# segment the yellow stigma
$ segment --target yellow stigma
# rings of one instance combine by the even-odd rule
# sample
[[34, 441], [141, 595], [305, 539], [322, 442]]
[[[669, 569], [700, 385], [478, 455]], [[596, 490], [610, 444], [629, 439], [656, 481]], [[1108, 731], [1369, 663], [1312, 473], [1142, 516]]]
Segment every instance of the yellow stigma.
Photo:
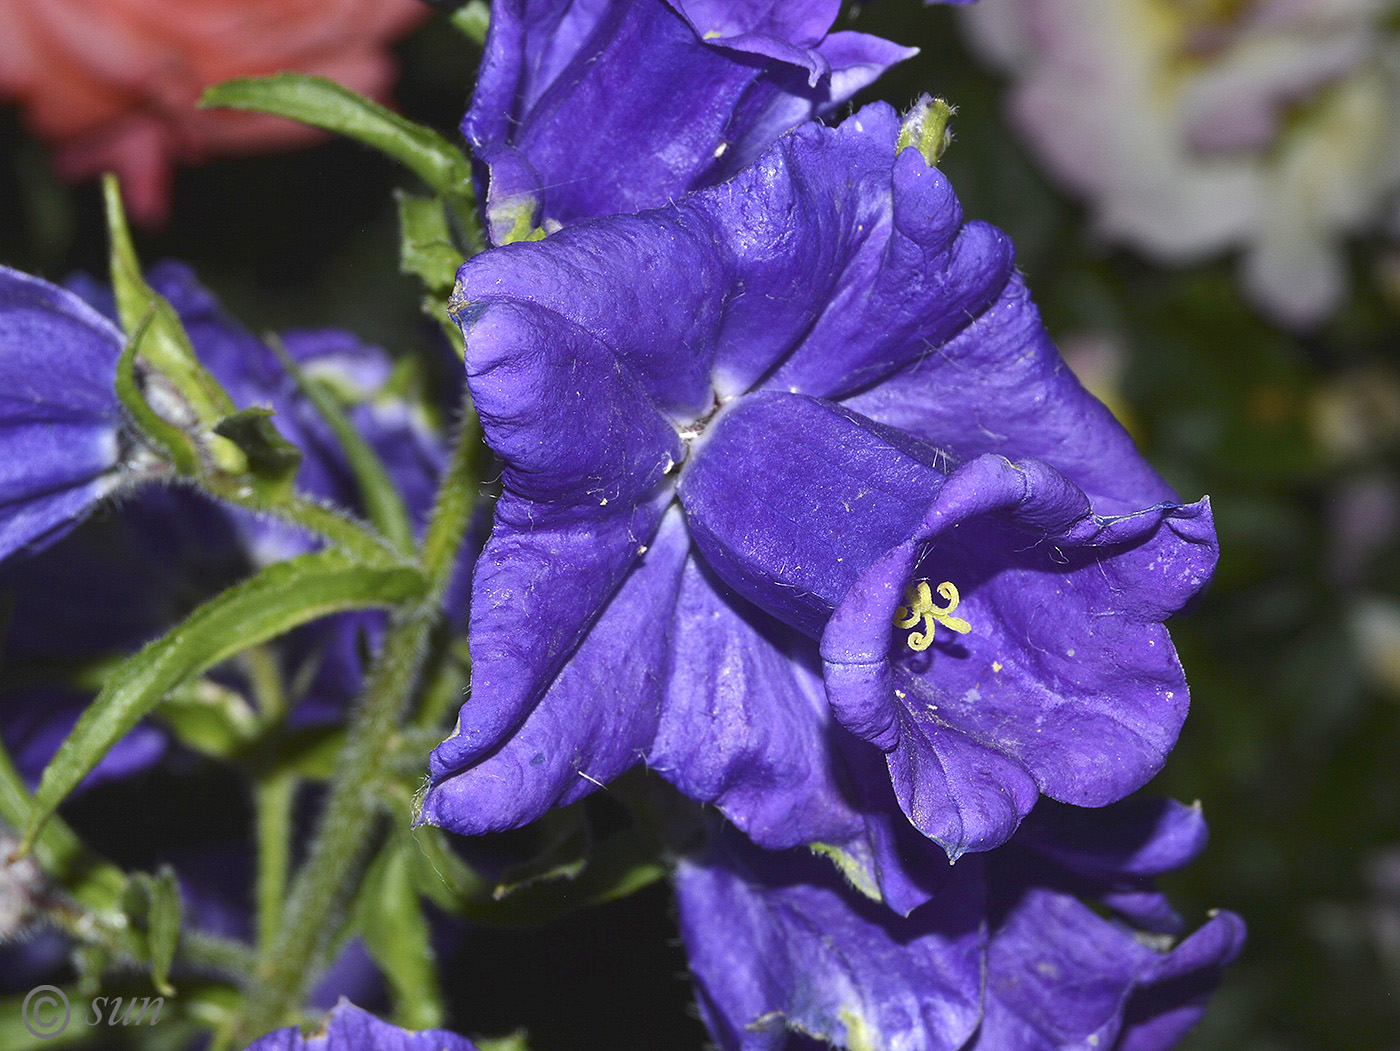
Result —
[[908, 646], [915, 651], [925, 651], [934, 640], [936, 624], [941, 624], [958, 634], [967, 634], [971, 629], [970, 623], [963, 619], [950, 616], [960, 603], [960, 598], [957, 588], [950, 582], [944, 581], [937, 586], [938, 595], [947, 601], [947, 605], [940, 607], [934, 604], [929, 584], [924, 582], [908, 586], [905, 591], [906, 604], [896, 608], [893, 625], [900, 628], [911, 628], [923, 622], [925, 631], [912, 631], [908, 637]]

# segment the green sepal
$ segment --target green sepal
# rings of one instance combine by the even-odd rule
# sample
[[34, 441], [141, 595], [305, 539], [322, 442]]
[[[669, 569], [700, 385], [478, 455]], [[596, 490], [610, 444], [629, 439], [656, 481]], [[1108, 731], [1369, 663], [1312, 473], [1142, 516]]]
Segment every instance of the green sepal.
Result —
[[200, 100], [201, 107], [219, 107], [273, 114], [355, 139], [401, 162], [439, 194], [452, 197], [471, 193], [471, 170], [467, 158], [438, 132], [405, 119], [381, 105], [327, 78], [285, 71], [266, 77], [229, 80], [208, 89]]
[[439, 1028], [443, 1023], [444, 1011], [429, 929], [418, 894], [409, 875], [410, 862], [406, 851], [416, 849], [408, 836], [396, 836], [381, 850], [365, 877], [358, 901], [356, 922], [366, 947], [389, 982], [394, 1005], [394, 1024], [411, 1030]]
[[452, 238], [450, 223], [442, 199], [419, 196], [397, 190], [395, 194], [401, 231], [400, 268], [403, 273], [417, 276], [431, 292], [445, 297], [453, 286], [457, 271], [464, 261]]
[[108, 175], [102, 180], [111, 248], [110, 263], [112, 285], [121, 323], [128, 336], [133, 336], [150, 314], [149, 331], [141, 349], [142, 358], [164, 376], [182, 396], [197, 419], [209, 426], [236, 411], [236, 407], [218, 382], [199, 362], [184, 327], [175, 311], [144, 279], [126, 221], [116, 177]]
[[78, 721], [44, 771], [25, 825], [19, 853], [27, 852], [56, 808], [117, 742], [156, 707], [170, 690], [244, 649], [262, 643], [314, 619], [352, 609], [392, 606], [423, 595], [426, 584], [421, 572], [405, 566], [366, 565], [336, 548], [273, 564], [196, 609], [187, 620], [121, 664]]
[[201, 468], [199, 453], [193, 440], [188, 433], [165, 420], [151, 408], [141, 391], [135, 377], [135, 359], [150, 329], [155, 314], [152, 310], [137, 325], [118, 360], [115, 388], [118, 397], [132, 419], [147, 438], [165, 452], [179, 473], [190, 477], [198, 474]]
[[896, 154], [902, 153], [907, 148], [917, 148], [930, 167], [936, 167], [952, 140], [949, 123], [957, 110], [942, 99], [923, 95], [904, 118], [896, 143]]
[[244, 455], [251, 482], [259, 497], [270, 502], [281, 502], [292, 494], [296, 477], [302, 458], [302, 450], [282, 437], [272, 422], [273, 410], [261, 407], [254, 407], [233, 412], [217, 422], [213, 429], [214, 433], [232, 442]]
[[279, 340], [272, 338], [268, 342], [286, 369], [335, 435], [353, 475], [370, 521], [401, 554], [410, 555], [414, 552], [414, 537], [411, 521], [401, 494], [377, 453], [347, 416], [330, 384], [308, 375], [288, 353]]

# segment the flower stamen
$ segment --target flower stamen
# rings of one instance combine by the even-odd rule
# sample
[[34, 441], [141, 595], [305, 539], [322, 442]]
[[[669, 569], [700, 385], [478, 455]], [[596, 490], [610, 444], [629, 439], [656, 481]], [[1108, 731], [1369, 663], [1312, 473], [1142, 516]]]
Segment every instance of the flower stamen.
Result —
[[911, 628], [923, 621], [925, 631], [911, 631], [907, 640], [910, 649], [919, 652], [926, 650], [934, 640], [936, 624], [941, 624], [960, 635], [970, 632], [971, 626], [968, 621], [951, 615], [960, 603], [960, 595], [955, 585], [946, 581], [937, 585], [937, 593], [947, 602], [946, 606], [938, 606], [934, 604], [929, 583], [921, 581], [917, 584], [906, 587], [904, 598], [907, 604], [897, 607], [893, 620], [894, 627]]

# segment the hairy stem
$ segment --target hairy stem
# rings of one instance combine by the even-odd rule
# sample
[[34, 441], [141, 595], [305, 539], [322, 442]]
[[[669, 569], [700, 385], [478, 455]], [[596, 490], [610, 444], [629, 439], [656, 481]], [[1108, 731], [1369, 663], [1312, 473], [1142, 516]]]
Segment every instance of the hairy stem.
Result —
[[255, 985], [215, 1047], [240, 1047], [273, 1028], [293, 1022], [319, 966], [342, 934], [363, 874], [368, 852], [377, 839], [380, 804], [370, 791], [386, 758], [385, 744], [396, 734], [416, 682], [431, 629], [440, 614], [441, 601], [456, 562], [475, 499], [474, 467], [477, 439], [474, 416], [468, 411], [439, 491], [422, 546], [423, 567], [430, 583], [426, 599], [395, 611], [382, 650], [368, 672], [362, 698], [354, 714], [315, 839], [289, 893], [278, 932], [261, 958]]

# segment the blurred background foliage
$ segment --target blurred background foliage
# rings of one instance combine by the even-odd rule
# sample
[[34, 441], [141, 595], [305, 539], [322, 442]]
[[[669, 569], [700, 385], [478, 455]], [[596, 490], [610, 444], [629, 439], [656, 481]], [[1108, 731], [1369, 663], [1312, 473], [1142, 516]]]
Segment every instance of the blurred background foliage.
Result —
[[[925, 90], [956, 104], [955, 140], [942, 162], [969, 215], [1006, 228], [1051, 330], [1077, 370], [1131, 428], [1149, 458], [1187, 498], [1210, 494], [1224, 552], [1216, 582], [1197, 610], [1172, 626], [1193, 690], [1193, 710], [1180, 745], [1151, 789], [1203, 804], [1214, 836], [1205, 857], [1167, 883], [1193, 924], [1216, 906], [1239, 911], [1251, 925], [1250, 945], [1187, 1048], [1222, 1051], [1400, 1047], [1400, 612], [1400, 465], [1396, 455], [1400, 429], [1400, 251], [1380, 241], [1353, 245], [1354, 295], [1325, 328], [1304, 340], [1281, 334], [1241, 303], [1228, 262], [1170, 273], [1093, 238], [1081, 210], [1050, 186], [1002, 120], [1004, 85], [968, 57], [950, 9], [885, 0], [848, 15], [857, 27], [923, 49], [864, 95], [905, 106]], [[221, 162], [180, 172], [169, 226], [139, 239], [144, 259], [184, 258], [251, 329], [338, 325], [401, 354], [419, 353], [435, 335], [419, 311], [416, 283], [398, 273], [392, 188], [406, 179], [383, 158], [343, 141], [297, 152]], [[535, 1050], [699, 1048], [705, 1037], [693, 1015], [666, 887], [531, 932], [469, 932], [446, 971], [454, 1029], [491, 1034], [528, 1026]], [[106, 255], [97, 187], [68, 187], [51, 176], [42, 146], [24, 136], [16, 112], [0, 112], [0, 261], [60, 281], [77, 269], [102, 274]], [[168, 769], [73, 806], [72, 820], [119, 862], [148, 866], [173, 824], [194, 840], [210, 835], [209, 799], [237, 796], [191, 757]], [[402, 44], [398, 104], [410, 117], [451, 133], [465, 106], [479, 54], [439, 18]], [[251, 821], [235, 807], [216, 812], [220, 836]]]

